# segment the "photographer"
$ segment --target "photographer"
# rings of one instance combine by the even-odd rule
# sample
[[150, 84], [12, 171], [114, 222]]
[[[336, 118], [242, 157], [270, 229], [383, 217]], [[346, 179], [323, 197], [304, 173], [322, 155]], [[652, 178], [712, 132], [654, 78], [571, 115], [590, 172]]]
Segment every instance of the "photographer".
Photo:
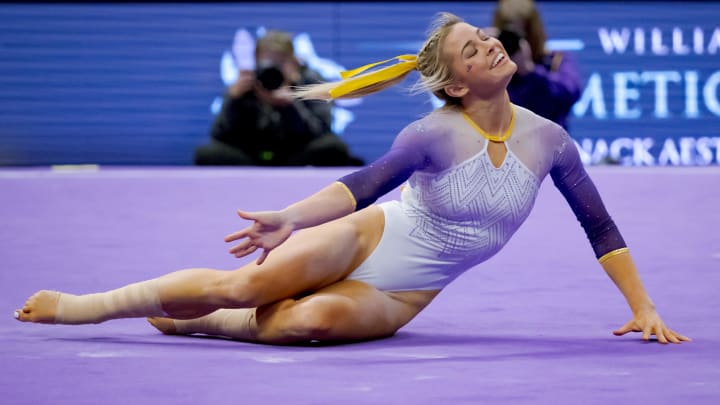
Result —
[[579, 99], [582, 88], [582, 81], [578, 67], [573, 57], [566, 52], [552, 51], [546, 49], [545, 44], [547, 38], [540, 15], [532, 0], [499, 0], [495, 11], [493, 23], [496, 35], [518, 68], [507, 88], [511, 101], [561, 125], [567, 130], [567, 118], [574, 103]]
[[295, 55], [291, 37], [286, 32], [271, 31], [256, 41], [255, 54], [255, 71], [241, 70], [237, 81], [228, 88], [221, 111], [216, 118], [211, 129], [211, 142], [196, 149], [195, 164], [202, 165], [311, 166], [346, 166], [363, 165], [362, 161], [350, 155], [346, 144], [331, 132], [331, 106], [328, 102], [296, 100], [291, 95], [291, 87], [321, 82], [320, 75], [299, 63]]

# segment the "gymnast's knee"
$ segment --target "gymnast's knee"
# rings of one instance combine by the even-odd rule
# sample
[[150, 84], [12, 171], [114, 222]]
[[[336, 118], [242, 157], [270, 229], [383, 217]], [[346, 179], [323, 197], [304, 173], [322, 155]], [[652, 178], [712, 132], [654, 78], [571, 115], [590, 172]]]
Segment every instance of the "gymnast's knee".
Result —
[[264, 340], [285, 343], [332, 339], [335, 335], [336, 328], [343, 309], [339, 307], [337, 303], [327, 306], [319, 302], [300, 302], [289, 299], [280, 303], [270, 316], [263, 316], [262, 310], [258, 314], [258, 337]]
[[267, 278], [258, 272], [250, 270], [242, 269], [233, 271], [213, 282], [208, 288], [207, 294], [212, 296], [219, 300], [223, 307], [228, 308], [251, 308], [260, 306], [265, 304], [264, 292], [269, 288]]

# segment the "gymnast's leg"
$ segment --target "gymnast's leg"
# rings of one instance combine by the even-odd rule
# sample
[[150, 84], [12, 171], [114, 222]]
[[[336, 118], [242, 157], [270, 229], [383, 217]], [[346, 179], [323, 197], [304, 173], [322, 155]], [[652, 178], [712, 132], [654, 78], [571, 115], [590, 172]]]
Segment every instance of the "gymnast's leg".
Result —
[[197, 318], [186, 320], [182, 320], [163, 317], [149, 317], [148, 322], [163, 333], [170, 335], [185, 335], [200, 334], [225, 337], [243, 340], [251, 340], [254, 335], [257, 328], [255, 318], [257, 308], [240, 308], [236, 309], [219, 309], [210, 314]]
[[186, 320], [174, 320], [167, 318], [149, 318], [150, 323], [165, 334], [202, 334], [227, 337], [245, 341], [272, 344], [293, 344], [313, 341], [346, 342], [386, 337], [393, 334], [413, 318], [437, 295], [439, 291], [418, 291], [395, 293], [382, 292], [362, 282], [353, 280], [343, 280], [299, 299], [286, 299], [256, 308], [240, 309], [221, 309], [201, 318]]
[[348, 216], [320, 226], [299, 231], [272, 252], [260, 267], [253, 262], [233, 271], [206, 269], [186, 269], [103, 293], [76, 296], [52, 291], [41, 291], [30, 297], [21, 310], [16, 311], [17, 320], [28, 322], [74, 324], [97, 323], [112, 319], [131, 317], [164, 316], [179, 319], [199, 318], [222, 308], [254, 308], [319, 289], [345, 278], [374, 248], [382, 233], [384, 218], [381, 208], [373, 206]]

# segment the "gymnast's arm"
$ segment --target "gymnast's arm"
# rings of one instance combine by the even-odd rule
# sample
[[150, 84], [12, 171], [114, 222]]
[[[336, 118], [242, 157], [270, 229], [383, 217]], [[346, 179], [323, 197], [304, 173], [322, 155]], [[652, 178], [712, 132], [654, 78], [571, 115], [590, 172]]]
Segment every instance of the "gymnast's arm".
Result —
[[586, 172], [574, 143], [564, 131], [559, 128], [561, 143], [556, 149], [550, 174], [555, 185], [565, 198], [584, 230], [594, 250], [596, 257], [608, 275], [624, 296], [633, 314], [633, 319], [614, 332], [617, 336], [632, 331], [643, 332], [643, 339], [648, 340], [651, 334], [655, 334], [659, 342], [664, 343], [670, 342], [677, 343], [689, 339], [667, 328], [657, 313], [654, 305], [642, 283], [635, 265], [626, 244], [613, 220], [608, 213], [594, 184]]
[[340, 178], [314, 195], [289, 206], [284, 210], [293, 223], [294, 229], [299, 229], [315, 226], [346, 215], [369, 206], [379, 198], [396, 188], [408, 179], [413, 172], [426, 167], [429, 161], [427, 135], [420, 135], [410, 125], [400, 133], [394, 142], [390, 150], [381, 157], [363, 168]]
[[230, 242], [245, 239], [229, 250], [237, 257], [245, 256], [260, 248], [264, 249], [264, 253], [258, 260], [258, 264], [262, 263], [269, 252], [287, 239], [293, 231], [322, 224], [344, 216], [366, 207], [407, 180], [414, 171], [426, 167], [429, 163], [428, 153], [430, 136], [425, 132], [418, 132], [414, 124], [405, 128], [397, 137], [390, 150], [376, 161], [361, 169], [342, 177], [314, 194], [279, 211], [248, 212], [237, 211], [241, 218], [254, 221], [249, 227], [224, 237], [226, 242]]

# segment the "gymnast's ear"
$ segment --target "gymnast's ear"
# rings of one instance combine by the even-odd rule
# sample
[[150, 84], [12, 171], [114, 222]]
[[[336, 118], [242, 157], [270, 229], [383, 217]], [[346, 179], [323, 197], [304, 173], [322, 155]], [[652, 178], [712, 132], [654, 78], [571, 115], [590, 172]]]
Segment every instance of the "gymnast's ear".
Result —
[[467, 86], [461, 83], [453, 83], [447, 85], [443, 88], [446, 94], [451, 97], [456, 98], [460, 98], [467, 94], [469, 90]]

